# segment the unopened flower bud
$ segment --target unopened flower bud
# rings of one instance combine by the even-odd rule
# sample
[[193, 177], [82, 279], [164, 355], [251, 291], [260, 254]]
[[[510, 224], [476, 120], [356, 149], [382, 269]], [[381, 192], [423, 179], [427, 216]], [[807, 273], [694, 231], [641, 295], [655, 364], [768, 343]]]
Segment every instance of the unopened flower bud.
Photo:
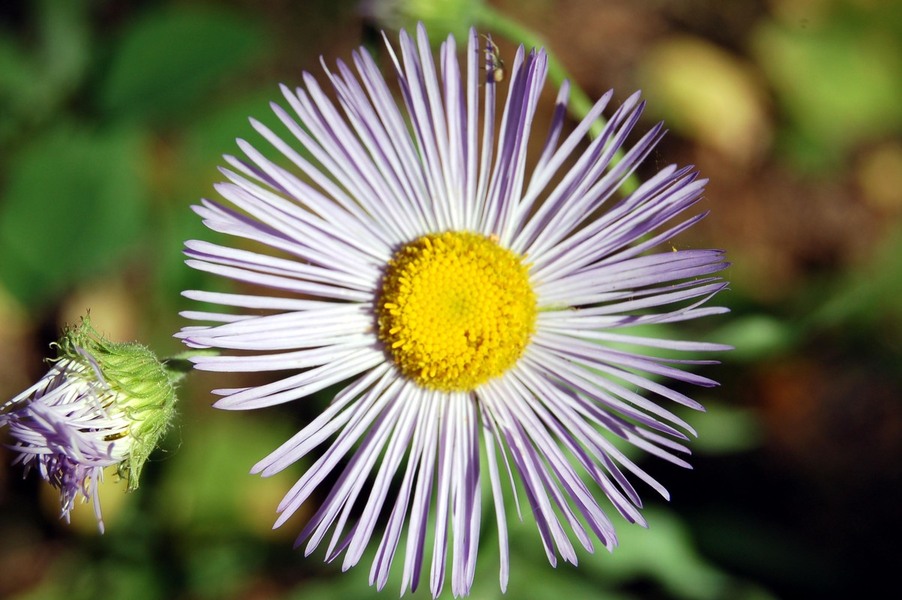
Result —
[[104, 530], [98, 493], [98, 488], [106, 468], [113, 467], [120, 478], [127, 479], [129, 491], [136, 488], [142, 467], [172, 420], [176, 399], [173, 377], [150, 350], [138, 343], [113, 343], [100, 336], [85, 318], [79, 327], [67, 330], [55, 345], [59, 355], [51, 361], [51, 368], [38, 382], [0, 407], [0, 427], [7, 425], [14, 442], [12, 448], [19, 453], [14, 462], [24, 465], [26, 475], [33, 468], [60, 493], [61, 517], [67, 521], [78, 497], [93, 503], [100, 530]]

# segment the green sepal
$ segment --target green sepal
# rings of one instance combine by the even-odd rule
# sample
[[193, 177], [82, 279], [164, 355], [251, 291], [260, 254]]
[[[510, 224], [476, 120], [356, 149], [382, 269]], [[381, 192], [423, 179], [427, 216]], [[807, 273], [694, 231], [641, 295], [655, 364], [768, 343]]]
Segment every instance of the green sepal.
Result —
[[80, 325], [66, 330], [58, 343], [58, 360], [67, 359], [87, 367], [82, 374], [85, 378], [102, 383], [109, 392], [110, 408], [114, 404], [130, 422], [128, 434], [132, 439], [129, 454], [118, 466], [118, 475], [127, 480], [129, 491], [137, 488], [141, 471], [146, 461], [172, 423], [177, 400], [175, 382], [181, 377], [173, 377], [151, 350], [137, 342], [119, 343], [108, 341], [91, 326], [89, 317], [84, 317]]

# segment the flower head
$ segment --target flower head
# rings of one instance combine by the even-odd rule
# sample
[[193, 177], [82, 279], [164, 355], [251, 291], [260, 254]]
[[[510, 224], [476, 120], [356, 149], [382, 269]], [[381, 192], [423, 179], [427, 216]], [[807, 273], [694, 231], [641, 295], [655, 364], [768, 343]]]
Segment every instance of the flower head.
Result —
[[175, 395], [172, 381], [163, 366], [147, 348], [135, 343], [112, 343], [99, 336], [86, 318], [79, 327], [66, 331], [57, 344], [58, 354], [49, 371], [35, 384], [5, 404], [0, 412], [0, 427], [7, 425], [15, 442], [11, 447], [19, 453], [15, 461], [24, 465], [26, 475], [33, 468], [60, 493], [61, 517], [67, 521], [78, 497], [92, 501], [100, 530], [104, 529], [97, 487], [107, 467], [114, 467], [119, 476], [128, 480], [128, 489], [136, 489], [142, 467], [169, 424], [174, 413]]
[[[344, 554], [343, 568], [357, 564], [374, 535], [377, 548], [369, 579], [381, 589], [395, 560], [403, 563], [403, 587], [416, 588], [430, 554], [429, 585], [434, 596], [442, 591], [449, 556], [453, 594], [468, 594], [473, 580], [482, 513], [482, 485], [490, 490], [500, 541], [502, 588], [508, 577], [506, 497], [526, 496], [550, 563], [578, 560], [572, 539], [591, 552], [596, 539], [609, 550], [617, 543], [614, 527], [599, 500], [603, 498], [626, 520], [644, 525], [639, 496], [625, 474], [637, 476], [666, 497], [666, 490], [619, 450], [615, 437], [680, 466], [690, 426], [663, 405], [671, 403], [701, 409], [700, 404], [660, 381], [664, 378], [707, 387], [715, 382], [691, 371], [698, 361], [672, 358], [675, 352], [721, 350], [719, 345], [645, 337], [630, 328], [682, 321], [724, 311], [702, 305], [726, 285], [713, 274], [726, 267], [720, 250], [653, 251], [704, 216], [681, 216], [700, 199], [705, 184], [691, 168], [668, 166], [623, 198], [617, 191], [663, 134], [659, 124], [630, 146], [625, 143], [643, 111], [637, 94], [615, 110], [598, 138], [585, 139], [612, 96], [608, 92], [572, 132], [564, 136], [567, 87], [560, 92], [543, 149], [531, 157], [534, 119], [546, 74], [546, 53], [521, 49], [510, 63], [500, 119], [496, 109], [495, 47], [480, 49], [480, 36], [470, 31], [461, 70], [453, 36], [442, 45], [438, 70], [423, 26], [414, 39], [401, 32], [400, 55], [387, 43], [404, 104], [396, 105], [374, 60], [362, 49], [327, 75], [338, 98], [333, 102], [309, 73], [300, 89], [281, 88], [291, 112], [274, 103], [273, 109], [294, 140], [287, 142], [256, 120], [253, 125], [294, 167], [287, 169], [239, 139], [245, 159], [230, 157], [219, 192], [232, 206], [207, 200], [195, 208], [210, 229], [255, 242], [261, 252], [190, 240], [186, 250], [192, 267], [259, 287], [244, 293], [185, 292], [188, 298], [238, 308], [238, 312], [186, 312], [185, 317], [208, 323], [187, 327], [179, 334], [189, 346], [225, 350], [224, 355], [196, 357], [196, 367], [203, 370], [285, 373], [266, 385], [216, 390], [220, 409], [255, 409], [298, 400], [337, 384], [343, 386], [320, 415], [252, 469], [270, 476], [325, 445], [279, 506], [279, 526], [329, 479], [333, 482], [298, 539], [308, 554], [325, 541], [328, 561]], [[377, 522], [383, 513], [389, 520], [377, 534]]]

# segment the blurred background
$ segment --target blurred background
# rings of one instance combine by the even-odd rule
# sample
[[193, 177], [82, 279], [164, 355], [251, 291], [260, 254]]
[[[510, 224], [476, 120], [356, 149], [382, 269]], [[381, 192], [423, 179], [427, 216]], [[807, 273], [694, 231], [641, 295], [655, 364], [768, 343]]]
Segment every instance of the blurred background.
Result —
[[[647, 165], [645, 175], [672, 162], [696, 165], [710, 181], [704, 205], [713, 214], [673, 244], [678, 248], [726, 248], [732, 287], [718, 297], [733, 313], [681, 328], [683, 335], [731, 343], [737, 349], [705, 373], [723, 382], [718, 390], [691, 393], [710, 409], [687, 417], [699, 430], [690, 472], [646, 459], [642, 464], [671, 491], [673, 501], [663, 504], [644, 488], [650, 530], [617, 523], [622, 545], [612, 554], [581, 555], [581, 566], [548, 566], [533, 523], [511, 523], [513, 555], [508, 598], [741, 599], [870, 597], [885, 584], [897, 589], [902, 515], [902, 2], [865, 0], [491, 0], [492, 10], [536, 32], [592, 99], [614, 87], [618, 102], [640, 88], [649, 100], [644, 127], [664, 118], [671, 131]], [[163, 357], [176, 353], [184, 288], [227, 289], [227, 284], [185, 268], [180, 250], [186, 238], [212, 239], [188, 206], [212, 192], [222, 154], [236, 152], [235, 137], [259, 142], [246, 120], [251, 114], [268, 123], [278, 83], [298, 84], [303, 70], [319, 71], [320, 54], [331, 64], [361, 44], [376, 46], [378, 24], [362, 15], [358, 0], [232, 0], [226, 1], [4, 0], [0, 13], [0, 401], [19, 393], [45, 372], [48, 344], [89, 309], [95, 327], [114, 340], [141, 340]], [[25, 599], [158, 598], [395, 598], [397, 579], [380, 595], [367, 586], [368, 562], [347, 573], [290, 548], [304, 515], [273, 532], [276, 504], [300, 473], [297, 469], [266, 480], [247, 475], [249, 468], [293, 433], [317, 408], [316, 400], [246, 414], [211, 410], [211, 387], [229, 387], [222, 377], [194, 373], [183, 384], [177, 424], [146, 468], [141, 489], [128, 495], [110, 476], [102, 491], [107, 534], [99, 536], [89, 505], [76, 509], [71, 527], [58, 520], [58, 496], [34, 475], [24, 480], [5, 446], [0, 452], [0, 597]], [[499, 598], [494, 528], [486, 525], [473, 598]], [[512, 59], [516, 42], [490, 26], [502, 56]]]

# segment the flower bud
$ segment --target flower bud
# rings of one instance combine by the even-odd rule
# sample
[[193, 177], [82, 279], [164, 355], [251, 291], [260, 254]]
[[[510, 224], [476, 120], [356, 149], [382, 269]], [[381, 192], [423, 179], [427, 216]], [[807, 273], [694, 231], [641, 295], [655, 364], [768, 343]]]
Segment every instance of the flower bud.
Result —
[[24, 465], [25, 475], [33, 468], [60, 493], [61, 517], [67, 521], [78, 497], [92, 501], [100, 530], [104, 530], [98, 493], [99, 484], [107, 467], [114, 467], [118, 476], [127, 480], [129, 490], [136, 489], [142, 467], [172, 420], [176, 399], [173, 377], [149, 349], [137, 343], [113, 343], [100, 336], [85, 318], [77, 328], [67, 330], [55, 345], [58, 356], [51, 361], [51, 368], [38, 382], [5, 404], [0, 411], [0, 427], [7, 425], [14, 443], [11, 447], [19, 453], [14, 462]]

